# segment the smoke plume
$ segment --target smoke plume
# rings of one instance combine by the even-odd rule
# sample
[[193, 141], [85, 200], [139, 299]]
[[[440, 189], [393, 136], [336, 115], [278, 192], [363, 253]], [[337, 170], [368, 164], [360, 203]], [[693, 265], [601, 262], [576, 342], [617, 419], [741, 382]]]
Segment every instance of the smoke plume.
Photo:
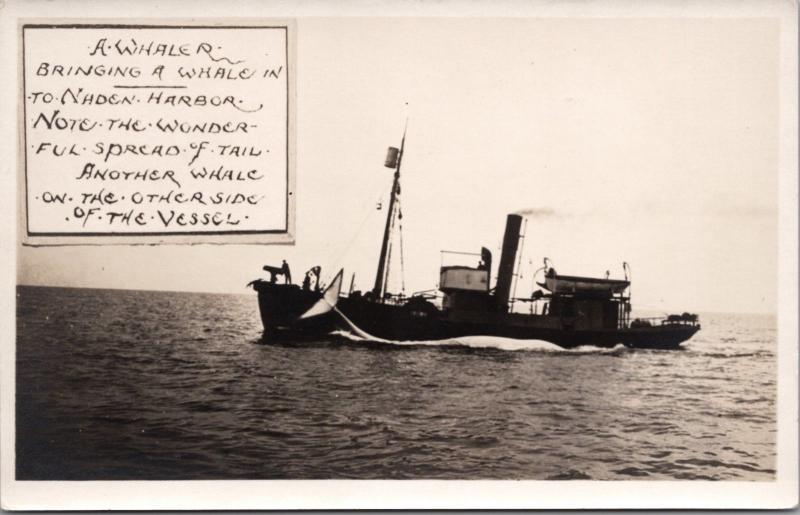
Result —
[[529, 208], [516, 211], [515, 214], [532, 218], [536, 218], [553, 217], [557, 215], [554, 209], [547, 207], [538, 207], [536, 208]]

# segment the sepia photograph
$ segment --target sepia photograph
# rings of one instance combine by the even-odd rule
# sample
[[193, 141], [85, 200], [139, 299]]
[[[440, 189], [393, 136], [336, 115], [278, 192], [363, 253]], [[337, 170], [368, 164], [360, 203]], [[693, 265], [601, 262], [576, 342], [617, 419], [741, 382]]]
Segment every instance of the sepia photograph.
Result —
[[[697, 1], [684, 11], [667, 1], [637, 8], [597, 1], [578, 9], [531, 3], [507, 17], [500, 8], [476, 14], [457, 2], [381, 11], [350, 5], [343, 15], [268, 2], [227, 14], [218, 4], [207, 13], [175, 5], [171, 16], [138, 8], [124, 17], [107, 8], [86, 16], [80, 2], [16, 4], [4, 17], [4, 67], [15, 70], [9, 101], [8, 186], [10, 282], [3, 405], [3, 508], [147, 508], [132, 498], [150, 490], [152, 509], [221, 507], [204, 496], [264, 487], [229, 508], [790, 507], [797, 503], [797, 55], [797, 6], [780, 1], [729, 6]], [[31, 494], [51, 485], [73, 495], [37, 505]], [[75, 493], [123, 493], [129, 496], [95, 505]]]

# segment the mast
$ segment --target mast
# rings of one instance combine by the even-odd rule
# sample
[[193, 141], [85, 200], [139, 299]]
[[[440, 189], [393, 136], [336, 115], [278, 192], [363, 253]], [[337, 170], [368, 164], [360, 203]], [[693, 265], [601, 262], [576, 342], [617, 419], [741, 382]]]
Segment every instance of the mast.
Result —
[[386, 166], [395, 169], [393, 182], [383, 238], [379, 260], [373, 291], [375, 298], [382, 302], [385, 288], [385, 275], [388, 247], [391, 234], [392, 221], [399, 189], [400, 172], [406, 134], [407, 122], [406, 122], [400, 148], [396, 155], [396, 159], [392, 163], [391, 156], [393, 147], [390, 147], [386, 162]]

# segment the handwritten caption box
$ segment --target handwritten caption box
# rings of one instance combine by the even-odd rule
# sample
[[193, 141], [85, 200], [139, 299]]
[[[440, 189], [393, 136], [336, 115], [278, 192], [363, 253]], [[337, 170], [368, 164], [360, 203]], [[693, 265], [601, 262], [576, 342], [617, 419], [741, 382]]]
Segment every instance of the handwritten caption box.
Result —
[[25, 197], [28, 236], [109, 236], [210, 235], [284, 233], [289, 230], [291, 201], [290, 168], [290, 68], [288, 27], [27, 25], [23, 27]]

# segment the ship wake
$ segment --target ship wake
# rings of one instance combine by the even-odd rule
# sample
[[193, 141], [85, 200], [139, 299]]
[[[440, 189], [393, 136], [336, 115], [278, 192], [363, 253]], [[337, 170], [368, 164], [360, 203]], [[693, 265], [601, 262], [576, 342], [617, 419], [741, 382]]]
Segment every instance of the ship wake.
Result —
[[468, 336], [448, 339], [428, 341], [394, 341], [377, 338], [364, 338], [347, 330], [338, 330], [330, 333], [332, 336], [341, 337], [354, 342], [371, 343], [412, 347], [416, 346], [425, 347], [460, 347], [476, 349], [495, 349], [504, 351], [523, 352], [582, 354], [619, 354], [630, 350], [621, 343], [612, 348], [605, 348], [588, 345], [568, 349], [543, 340], [521, 340], [491, 336]]
[[388, 340], [371, 335], [357, 326], [336, 308], [333, 308], [348, 326], [350, 330], [337, 330], [330, 333], [332, 336], [341, 337], [354, 342], [373, 343], [402, 346], [462, 347], [476, 349], [495, 349], [505, 351], [522, 351], [546, 353], [591, 354], [619, 354], [628, 350], [624, 345], [619, 344], [612, 348], [603, 348], [589, 345], [568, 349], [559, 346], [553, 343], [542, 340], [523, 340], [494, 336], [467, 336], [440, 340], [410, 341]]

